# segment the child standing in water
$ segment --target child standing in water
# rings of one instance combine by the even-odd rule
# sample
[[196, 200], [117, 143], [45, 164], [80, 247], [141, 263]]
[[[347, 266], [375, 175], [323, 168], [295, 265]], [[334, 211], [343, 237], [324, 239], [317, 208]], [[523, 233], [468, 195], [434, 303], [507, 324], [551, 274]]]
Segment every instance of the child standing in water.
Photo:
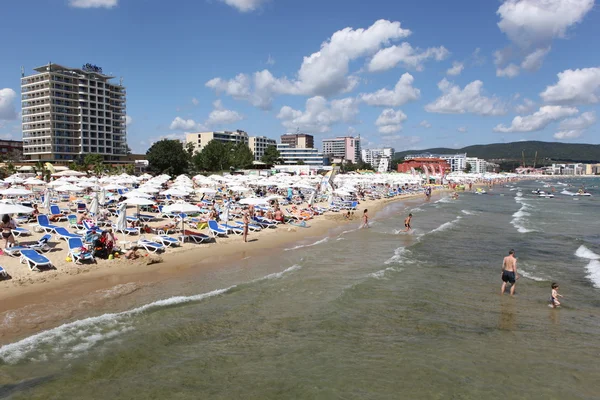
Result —
[[369, 228], [369, 220], [368, 211], [369, 210], [365, 209], [363, 215], [363, 225], [362, 223], [361, 229], [364, 228]]
[[550, 303], [549, 306], [553, 308], [556, 308], [560, 306], [560, 302], [558, 301], [558, 297], [564, 297], [558, 293], [558, 291], [559, 285], [556, 283], [552, 283], [551, 287], [552, 287]]

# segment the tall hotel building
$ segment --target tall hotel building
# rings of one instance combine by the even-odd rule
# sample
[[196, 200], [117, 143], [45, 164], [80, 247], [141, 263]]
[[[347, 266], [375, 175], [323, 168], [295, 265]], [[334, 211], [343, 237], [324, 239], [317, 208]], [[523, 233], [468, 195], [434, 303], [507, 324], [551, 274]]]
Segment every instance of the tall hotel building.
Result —
[[82, 159], [87, 154], [101, 154], [106, 162], [123, 162], [127, 152], [126, 135], [126, 91], [122, 84], [111, 83], [112, 77], [103, 73], [101, 68], [88, 64], [80, 68], [70, 68], [50, 63], [34, 69], [36, 74], [21, 77], [22, 105], [23, 153], [26, 159], [33, 161], [68, 162]]

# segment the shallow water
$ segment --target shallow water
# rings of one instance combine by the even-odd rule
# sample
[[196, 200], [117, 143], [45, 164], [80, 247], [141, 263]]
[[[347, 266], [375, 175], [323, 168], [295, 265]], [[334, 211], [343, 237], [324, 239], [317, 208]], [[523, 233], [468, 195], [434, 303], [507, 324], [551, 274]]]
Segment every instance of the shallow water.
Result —
[[[600, 313], [600, 263], [599, 180], [563, 180], [576, 190], [583, 181], [595, 197], [575, 199], [558, 191], [554, 199], [533, 198], [530, 191], [543, 185], [537, 182], [517, 183], [524, 193], [520, 199], [508, 188], [494, 188], [489, 195], [461, 194], [458, 200], [445, 199], [424, 204], [393, 203], [377, 215], [370, 229], [357, 230], [347, 226], [327, 238], [310, 238], [279, 254], [250, 258], [208, 274], [176, 279], [151, 287], [129, 289], [102, 307], [102, 312], [87, 319], [72, 316], [64, 325], [0, 348], [0, 397], [19, 399], [109, 398], [114, 399], [279, 398], [418, 399], [544, 398], [593, 399], [600, 393]], [[515, 298], [499, 295], [501, 263], [509, 248], [515, 248], [521, 273]], [[551, 281], [558, 281], [564, 298], [562, 309], [547, 308]], [[413, 212], [414, 233], [400, 232], [407, 212]]]

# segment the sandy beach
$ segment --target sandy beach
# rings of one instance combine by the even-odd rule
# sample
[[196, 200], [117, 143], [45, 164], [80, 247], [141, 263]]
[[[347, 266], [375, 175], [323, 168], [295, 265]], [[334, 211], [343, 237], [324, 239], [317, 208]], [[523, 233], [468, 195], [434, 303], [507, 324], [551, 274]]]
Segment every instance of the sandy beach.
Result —
[[[56, 321], [68, 318], [71, 307], [93, 309], [98, 305], [91, 302], [86, 304], [72, 303], [76, 299], [95, 293], [103, 293], [112, 288], [120, 288], [110, 296], [120, 296], [144, 286], [191, 274], [207, 273], [228, 263], [268, 252], [275, 254], [300, 241], [310, 238], [326, 237], [329, 231], [344, 225], [360, 225], [362, 212], [365, 208], [369, 210], [370, 218], [377, 220], [377, 212], [390, 202], [413, 200], [417, 202], [425, 200], [423, 193], [361, 202], [352, 220], [346, 220], [341, 212], [329, 212], [310, 220], [307, 228], [287, 224], [249, 234], [249, 243], [244, 243], [241, 236], [231, 235], [205, 244], [185, 243], [179, 247], [169, 248], [159, 255], [149, 254], [144, 250], [139, 251], [141, 257], [136, 260], [119, 259], [107, 260], [98, 259], [96, 263], [77, 264], [66, 261], [68, 249], [66, 242], [52, 239], [53, 249], [45, 255], [54, 263], [56, 269], [45, 269], [40, 272], [32, 271], [24, 264], [19, 264], [19, 258], [6, 255], [2, 258], [2, 265], [11, 277], [0, 282], [0, 321], [4, 320], [4, 328], [0, 334], [0, 342], [5, 343], [22, 333], [51, 328]], [[26, 321], [15, 317], [15, 310], [27, 310], [31, 307], [38, 307], [40, 303], [53, 305], [54, 316], [47, 313], [32, 319], [30, 314]], [[21, 240], [22, 243], [33, 242], [44, 234], [31, 231], [33, 235]], [[118, 241], [125, 240], [136, 241], [138, 236], [117, 235]], [[433, 196], [438, 196], [444, 190], [437, 190]]]

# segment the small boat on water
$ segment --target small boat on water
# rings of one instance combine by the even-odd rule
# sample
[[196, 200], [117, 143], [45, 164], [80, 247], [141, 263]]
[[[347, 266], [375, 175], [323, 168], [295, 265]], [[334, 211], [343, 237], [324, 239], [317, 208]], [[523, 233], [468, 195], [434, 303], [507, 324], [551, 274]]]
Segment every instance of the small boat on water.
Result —
[[485, 194], [487, 193], [484, 189], [478, 188], [477, 188], [475, 193], [478, 194]]
[[542, 198], [554, 198], [554, 195], [550, 193], [545, 193], [543, 192], [537, 195], [539, 196], [537, 197]]

